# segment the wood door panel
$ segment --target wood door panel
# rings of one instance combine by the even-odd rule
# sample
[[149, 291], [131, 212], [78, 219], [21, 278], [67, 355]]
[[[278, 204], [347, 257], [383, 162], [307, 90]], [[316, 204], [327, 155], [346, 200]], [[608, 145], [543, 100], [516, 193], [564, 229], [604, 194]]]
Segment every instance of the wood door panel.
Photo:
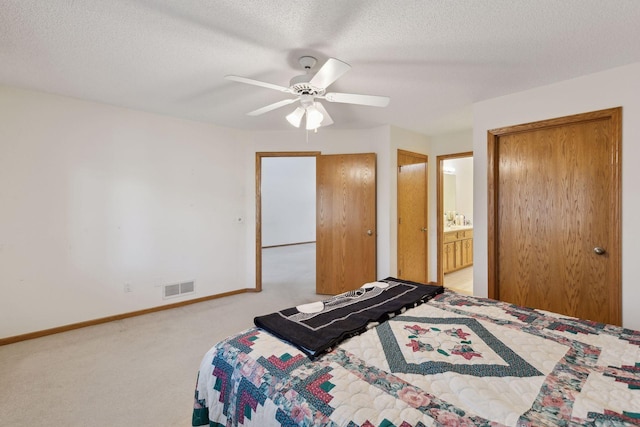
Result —
[[398, 277], [404, 279], [426, 284], [428, 280], [428, 234], [426, 230], [428, 222], [427, 213], [427, 157], [416, 153], [406, 152], [399, 150], [398, 155], [398, 255]]
[[355, 289], [366, 283], [376, 281], [376, 194], [375, 153], [360, 154], [324, 155], [318, 157], [316, 168], [317, 172], [316, 263], [316, 293], [333, 295]]
[[445, 274], [455, 269], [455, 255], [454, 250], [455, 242], [445, 243], [443, 253], [444, 251], [443, 258], [443, 268]]
[[454, 242], [454, 255], [455, 253], [454, 265], [456, 269], [460, 267], [463, 263], [462, 258], [462, 243], [459, 239], [458, 241]]
[[466, 239], [462, 241], [463, 247], [463, 257], [462, 261], [464, 266], [468, 266], [473, 264], [473, 239]]
[[498, 204], [499, 214], [498, 222], [499, 271], [500, 299], [511, 302], [520, 301], [525, 305], [532, 307], [549, 307], [548, 294], [537, 288], [554, 276], [551, 264], [553, 246], [548, 244], [551, 240], [550, 220], [552, 213], [548, 210], [551, 205], [547, 203], [548, 184], [538, 182], [543, 181], [549, 176], [548, 165], [540, 154], [550, 148], [548, 144], [540, 143], [538, 151], [532, 149], [534, 138], [527, 134], [517, 134], [500, 139], [500, 167], [499, 184], [500, 192]]
[[[557, 118], [546, 126], [541, 125], [500, 134], [490, 151], [495, 158], [494, 182], [490, 187], [490, 198], [495, 204], [495, 210], [490, 215], [490, 228], [495, 230], [494, 243], [490, 242], [490, 266], [496, 269], [489, 275], [497, 282], [490, 286], [490, 296], [505, 301], [606, 323], [620, 324], [620, 315], [619, 186], [619, 123], [608, 114], [595, 116], [587, 114], [582, 121], [571, 115], [566, 123], [559, 123]], [[606, 248], [606, 255], [596, 255], [593, 250], [597, 245]]]

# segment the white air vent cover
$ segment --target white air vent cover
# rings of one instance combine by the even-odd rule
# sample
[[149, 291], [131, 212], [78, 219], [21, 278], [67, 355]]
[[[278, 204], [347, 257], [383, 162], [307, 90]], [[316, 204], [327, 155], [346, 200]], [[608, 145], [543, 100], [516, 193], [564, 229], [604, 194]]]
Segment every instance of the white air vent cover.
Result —
[[164, 285], [163, 288], [163, 298], [171, 298], [181, 296], [187, 294], [191, 294], [195, 293], [195, 281], [186, 281], [186, 282]]
[[188, 282], [180, 283], [180, 294], [189, 293], [193, 293], [194, 291], [194, 281], [190, 281]]
[[180, 285], [178, 284], [173, 284], [171, 285], [165, 285], [164, 290], [164, 297], [171, 297], [176, 296], [180, 294]]

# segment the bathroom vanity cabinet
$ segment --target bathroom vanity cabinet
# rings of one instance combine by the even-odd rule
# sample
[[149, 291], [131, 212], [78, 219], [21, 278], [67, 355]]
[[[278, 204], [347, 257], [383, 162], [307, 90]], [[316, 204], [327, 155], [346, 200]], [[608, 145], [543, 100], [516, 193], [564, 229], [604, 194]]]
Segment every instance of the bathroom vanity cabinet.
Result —
[[467, 228], [469, 229], [446, 231], [444, 232], [443, 245], [443, 270], [445, 274], [456, 270], [473, 265], [473, 228]]

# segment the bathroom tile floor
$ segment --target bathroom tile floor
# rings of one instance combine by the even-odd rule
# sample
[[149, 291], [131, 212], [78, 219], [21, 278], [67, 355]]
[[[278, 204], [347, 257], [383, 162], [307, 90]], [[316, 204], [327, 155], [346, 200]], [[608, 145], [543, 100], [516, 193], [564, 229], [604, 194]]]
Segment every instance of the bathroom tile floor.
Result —
[[473, 295], [473, 267], [471, 266], [466, 268], [449, 273], [444, 275], [444, 284], [445, 288], [451, 289], [459, 293], [469, 295]]

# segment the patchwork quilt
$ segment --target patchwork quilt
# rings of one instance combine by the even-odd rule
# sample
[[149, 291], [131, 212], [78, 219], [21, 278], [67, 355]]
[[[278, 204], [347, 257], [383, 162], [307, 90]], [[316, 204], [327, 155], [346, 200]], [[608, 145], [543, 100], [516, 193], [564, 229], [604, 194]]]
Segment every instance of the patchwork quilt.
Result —
[[313, 362], [301, 351], [261, 329], [253, 328], [218, 343], [204, 357], [197, 378], [192, 425], [197, 426], [334, 426], [357, 427], [494, 426], [623, 426], [640, 425], [640, 331], [564, 317], [496, 301], [446, 292], [357, 336], [348, 339]]

